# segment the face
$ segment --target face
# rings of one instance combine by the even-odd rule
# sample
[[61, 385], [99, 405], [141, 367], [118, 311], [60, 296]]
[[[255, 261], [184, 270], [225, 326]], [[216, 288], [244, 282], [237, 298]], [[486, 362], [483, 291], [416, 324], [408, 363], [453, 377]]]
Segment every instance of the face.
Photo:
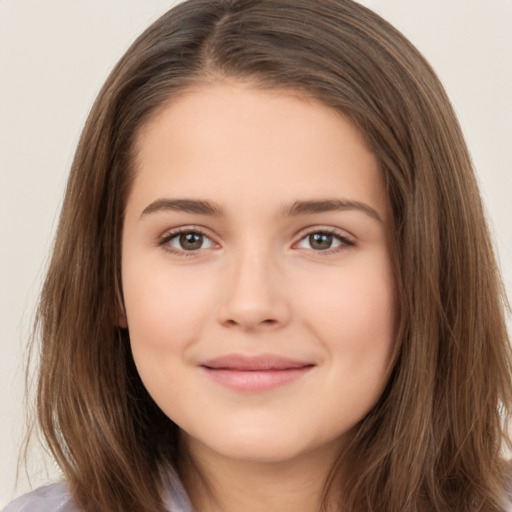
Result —
[[183, 429], [190, 444], [232, 459], [282, 461], [334, 445], [342, 447], [359, 421], [369, 412], [381, 395], [389, 374], [394, 335], [394, 289], [386, 234], [389, 223], [389, 208], [377, 162], [353, 124], [329, 108], [286, 91], [264, 91], [238, 83], [221, 83], [192, 90], [169, 103], [138, 133], [135, 178], [127, 201], [122, 248], [122, 278], [126, 315], [120, 322], [128, 326], [135, 364], [148, 391], [165, 414]]

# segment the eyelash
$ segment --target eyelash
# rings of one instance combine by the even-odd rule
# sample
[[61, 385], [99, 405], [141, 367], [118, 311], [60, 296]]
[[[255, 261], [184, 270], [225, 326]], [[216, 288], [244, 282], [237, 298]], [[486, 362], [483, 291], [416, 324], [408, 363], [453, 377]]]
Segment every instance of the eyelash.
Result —
[[[188, 234], [193, 234], [200, 235], [210, 240], [215, 244], [211, 238], [201, 228], [194, 226], [183, 228], [179, 228], [166, 233], [159, 239], [158, 246], [171, 253], [181, 257], [193, 257], [201, 249], [187, 251], [176, 249], [167, 244], [179, 235]], [[314, 234], [320, 234], [331, 235], [339, 241], [340, 245], [332, 249], [320, 250], [308, 249], [321, 256], [328, 256], [345, 250], [355, 245], [355, 243], [337, 230], [332, 228], [318, 228], [305, 232], [301, 237], [298, 243], [310, 236]]]

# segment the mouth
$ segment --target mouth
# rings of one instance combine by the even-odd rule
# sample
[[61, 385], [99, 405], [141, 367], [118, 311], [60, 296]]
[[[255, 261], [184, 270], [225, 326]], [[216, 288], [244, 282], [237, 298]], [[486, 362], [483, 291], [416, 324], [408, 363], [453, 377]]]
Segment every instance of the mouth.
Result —
[[315, 367], [314, 363], [284, 358], [280, 356], [266, 354], [254, 356], [249, 356], [234, 354], [208, 360], [201, 363], [200, 368], [215, 382], [226, 387], [239, 391], [256, 392], [270, 390], [290, 383], [304, 376]]

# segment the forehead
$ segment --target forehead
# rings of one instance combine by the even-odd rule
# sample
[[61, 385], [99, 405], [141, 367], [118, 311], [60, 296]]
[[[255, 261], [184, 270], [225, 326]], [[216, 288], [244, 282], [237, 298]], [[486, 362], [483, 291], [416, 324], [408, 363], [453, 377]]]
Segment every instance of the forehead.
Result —
[[[273, 89], [263, 88], [252, 82], [225, 78], [211, 83], [201, 83], [182, 90], [165, 102], [142, 126], [136, 134], [135, 143], [136, 154], [143, 150], [148, 138], [154, 137], [155, 133], [166, 129], [169, 136], [178, 134], [172, 132], [173, 128], [182, 134], [200, 136], [204, 129], [213, 129], [218, 133], [221, 128], [230, 129], [235, 125], [240, 136], [256, 135], [256, 131], [248, 132], [258, 127], [266, 126], [267, 144], [269, 139], [281, 144], [285, 141], [284, 137], [275, 138], [274, 133], [282, 128], [287, 128], [286, 136], [290, 143], [294, 142], [293, 136], [305, 136], [309, 140], [314, 140], [314, 133], [323, 138], [327, 129], [332, 129], [340, 131], [339, 135], [345, 137], [349, 134], [369, 154], [371, 149], [363, 134], [355, 125], [350, 117], [298, 90], [279, 88]], [[300, 122], [292, 126], [300, 117]]]
[[327, 197], [335, 192], [353, 200], [365, 200], [382, 212], [386, 209], [386, 201], [381, 173], [374, 155], [370, 150], [363, 135], [347, 117], [317, 101], [305, 98], [295, 91], [283, 90], [263, 90], [245, 83], [227, 82], [195, 87], [172, 99], [141, 128], [136, 139], [135, 179], [132, 187], [147, 196], [184, 194], [191, 196], [215, 194], [220, 201], [232, 201], [248, 192], [253, 197], [263, 197], [269, 201], [292, 201], [296, 196]]

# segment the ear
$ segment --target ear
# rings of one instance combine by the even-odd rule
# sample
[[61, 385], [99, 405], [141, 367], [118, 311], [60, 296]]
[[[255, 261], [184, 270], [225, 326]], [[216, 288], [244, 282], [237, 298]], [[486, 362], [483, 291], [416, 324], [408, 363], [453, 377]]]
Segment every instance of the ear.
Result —
[[112, 325], [116, 327], [122, 328], [124, 329], [128, 328], [128, 324], [127, 317], [123, 303], [117, 300], [117, 303], [111, 308], [110, 315]]
[[121, 313], [117, 315], [117, 321], [116, 323], [118, 327], [126, 329], [127, 327], [128, 329], [128, 324], [127, 319], [125, 313]]
[[116, 300], [112, 308], [112, 323], [116, 326], [120, 328], [127, 329], [128, 325], [123, 296], [119, 283], [120, 282], [116, 282]]

